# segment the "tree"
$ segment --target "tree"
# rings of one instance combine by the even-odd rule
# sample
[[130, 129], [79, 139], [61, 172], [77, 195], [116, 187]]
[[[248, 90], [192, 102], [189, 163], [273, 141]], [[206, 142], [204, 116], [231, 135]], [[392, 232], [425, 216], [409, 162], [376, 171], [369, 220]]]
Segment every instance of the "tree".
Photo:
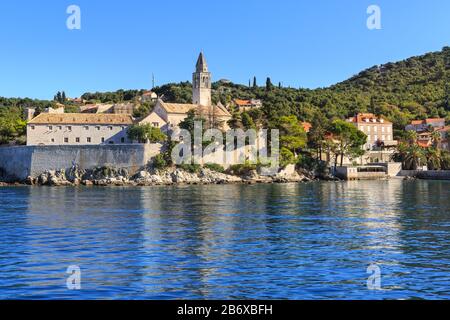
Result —
[[325, 136], [327, 132], [328, 128], [328, 120], [322, 112], [318, 111], [314, 113], [313, 118], [311, 124], [312, 126], [308, 134], [308, 143], [309, 147], [316, 150], [318, 159], [322, 161], [322, 154], [323, 148], [325, 141]]
[[427, 162], [427, 166], [429, 170], [440, 170], [441, 168], [441, 153], [439, 149], [432, 147], [425, 149], [425, 155]]
[[307, 140], [307, 136], [301, 124], [298, 120], [296, 116], [292, 115], [293, 116], [284, 116], [276, 119], [272, 125], [271, 124], [272, 128], [278, 129], [280, 134], [280, 146], [292, 152], [296, 157], [298, 150], [305, 147]]
[[437, 149], [441, 141], [442, 141], [442, 137], [440, 132], [438, 131], [433, 131], [431, 134], [431, 140], [433, 147]]
[[256, 126], [253, 120], [247, 112], [243, 112], [241, 115], [241, 121], [242, 125], [245, 130], [254, 129], [256, 130]]
[[133, 141], [137, 141], [140, 143], [160, 143], [165, 141], [167, 137], [159, 128], [154, 127], [149, 124], [144, 124], [140, 125], [132, 125], [128, 130], [128, 135], [129, 139]]
[[337, 152], [340, 157], [340, 167], [343, 163], [344, 156], [351, 158], [363, 155], [365, 151], [361, 148], [367, 141], [367, 136], [363, 132], [359, 130], [352, 124], [343, 120], [334, 120], [331, 125], [331, 130], [330, 130], [338, 141], [338, 148]]
[[425, 163], [425, 158], [423, 148], [416, 144], [414, 144], [407, 147], [404, 160], [405, 169], [416, 170], [420, 167], [422, 163]]
[[184, 120], [179, 123], [179, 127], [182, 129], [189, 131], [191, 135], [191, 137], [194, 137], [194, 133], [195, 123], [197, 121], [201, 121], [202, 123], [202, 127], [203, 133], [206, 129], [206, 119], [200, 115], [198, 117], [194, 109], [188, 111], [187, 116]]
[[254, 76], [253, 81], [253, 88], [257, 88], [257, 83], [256, 76]]
[[271, 91], [273, 87], [273, 85], [271, 81], [270, 77], [267, 77], [266, 82], [266, 91]]

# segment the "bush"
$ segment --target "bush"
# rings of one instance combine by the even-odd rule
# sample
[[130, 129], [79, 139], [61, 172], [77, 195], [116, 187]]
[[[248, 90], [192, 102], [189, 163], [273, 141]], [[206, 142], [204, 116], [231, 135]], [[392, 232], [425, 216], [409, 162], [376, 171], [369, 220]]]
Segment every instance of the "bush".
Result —
[[295, 155], [288, 149], [284, 147], [282, 147], [280, 151], [280, 164], [282, 167], [286, 167], [287, 165], [295, 163]]
[[257, 170], [257, 165], [255, 164], [246, 163], [244, 164], [238, 164], [230, 166], [229, 170], [228, 168], [228, 173], [232, 174], [233, 175], [242, 176], [247, 175], [252, 171]]
[[192, 173], [199, 173], [201, 169], [201, 166], [198, 164], [180, 164], [182, 165], [177, 165], [177, 167], [185, 171]]
[[152, 163], [154, 168], [158, 169], [162, 169], [166, 167], [167, 167], [167, 163], [163, 154], [157, 154], [153, 159]]
[[209, 169], [209, 170], [221, 173], [224, 173], [225, 171], [225, 169], [221, 165], [213, 163], [208, 163], [204, 165], [204, 168]]

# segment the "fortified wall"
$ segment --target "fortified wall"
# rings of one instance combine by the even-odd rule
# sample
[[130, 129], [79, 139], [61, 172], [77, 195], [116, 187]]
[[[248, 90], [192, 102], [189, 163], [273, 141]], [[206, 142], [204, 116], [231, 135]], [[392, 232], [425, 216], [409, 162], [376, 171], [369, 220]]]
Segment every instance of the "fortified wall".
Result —
[[97, 167], [110, 166], [117, 168], [126, 168], [129, 172], [133, 173], [139, 170], [142, 166], [146, 165], [151, 158], [160, 153], [162, 145], [158, 144], [129, 144], [129, 145], [61, 146], [31, 146], [9, 147], [0, 147], [0, 177], [7, 180], [16, 181], [20, 181], [24, 180], [29, 176], [35, 176], [49, 170], [67, 169], [77, 165], [82, 169], [93, 169]]

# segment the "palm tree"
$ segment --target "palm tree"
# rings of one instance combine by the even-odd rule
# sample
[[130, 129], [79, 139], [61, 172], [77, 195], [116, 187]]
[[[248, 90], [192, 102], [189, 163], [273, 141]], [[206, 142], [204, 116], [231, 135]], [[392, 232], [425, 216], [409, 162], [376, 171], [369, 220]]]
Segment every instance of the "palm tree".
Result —
[[434, 148], [438, 148], [440, 141], [441, 143], [442, 138], [441, 133], [438, 131], [433, 131], [431, 134], [431, 138], [432, 144]]
[[419, 145], [416, 144], [409, 146], [406, 151], [406, 155], [404, 161], [405, 169], [416, 170], [420, 167], [421, 164], [421, 160], [425, 159], [424, 158], [424, 151]]
[[439, 170], [441, 167], [441, 155], [440, 150], [439, 150], [435, 148], [428, 148], [425, 153], [425, 157], [426, 155], [428, 169], [433, 170]]
[[406, 140], [410, 146], [411, 145], [417, 144], [418, 136], [417, 132], [412, 130], [408, 130], [406, 133]]

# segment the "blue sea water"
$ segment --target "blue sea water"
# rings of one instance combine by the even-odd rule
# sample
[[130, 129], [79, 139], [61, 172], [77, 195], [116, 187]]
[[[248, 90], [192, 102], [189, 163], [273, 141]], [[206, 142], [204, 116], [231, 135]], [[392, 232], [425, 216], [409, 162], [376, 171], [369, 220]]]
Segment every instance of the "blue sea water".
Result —
[[[392, 180], [388, 181], [332, 182], [274, 185], [244, 185], [100, 188], [44, 187], [0, 187], [0, 299], [435, 299], [450, 298], [450, 181], [410, 181]], [[68, 290], [66, 283], [68, 266], [79, 266], [81, 290]], [[380, 268], [381, 287], [377, 290], [369, 290], [367, 267], [373, 264]]]

